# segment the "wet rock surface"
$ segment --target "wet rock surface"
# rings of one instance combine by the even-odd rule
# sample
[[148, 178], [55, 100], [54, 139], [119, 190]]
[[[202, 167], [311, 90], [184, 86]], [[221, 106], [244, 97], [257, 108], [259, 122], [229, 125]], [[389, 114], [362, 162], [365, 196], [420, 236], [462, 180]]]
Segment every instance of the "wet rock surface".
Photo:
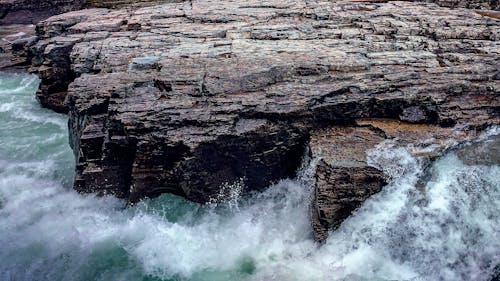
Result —
[[[335, 229], [370, 196], [380, 191], [390, 178], [380, 168], [370, 165], [368, 158], [369, 151], [374, 150], [380, 143], [390, 141], [392, 146], [405, 148], [415, 157], [419, 158], [425, 167], [447, 150], [477, 138], [478, 132], [456, 128], [443, 128], [435, 125], [421, 124], [413, 124], [390, 119], [359, 119], [354, 126], [341, 126], [313, 131], [309, 145], [312, 157], [320, 159], [316, 172], [315, 192], [311, 210], [311, 214], [315, 237], [317, 241], [323, 242], [328, 237], [328, 231]], [[470, 155], [496, 146], [493, 144], [485, 148], [486, 143], [467, 145], [468, 149], [461, 149], [458, 153]], [[484, 158], [484, 151], [482, 155], [473, 159]]]
[[328, 231], [334, 229], [367, 199], [372, 195], [380, 191], [386, 183], [385, 175], [377, 169], [367, 164], [366, 153], [369, 149], [373, 149], [377, 144], [385, 140], [384, 134], [369, 127], [350, 127], [336, 127], [319, 130], [313, 133], [310, 143], [311, 152], [313, 157], [321, 159], [316, 169], [316, 180], [311, 211], [312, 222], [314, 231], [315, 239], [322, 242], [327, 238]]
[[[220, 186], [243, 181], [247, 190], [262, 190], [271, 183], [294, 175], [304, 149], [310, 143], [337, 143], [352, 150], [338, 149], [329, 154], [312, 149], [314, 155], [323, 158], [317, 171], [316, 212], [315, 228], [318, 240], [370, 195], [380, 190], [386, 179], [379, 171], [366, 165], [366, 149], [387, 138], [399, 137], [412, 144], [422, 139], [418, 132], [438, 131], [445, 127], [464, 132], [480, 130], [499, 122], [499, 82], [500, 24], [493, 10], [480, 13], [469, 9], [452, 9], [431, 3], [382, 1], [224, 1], [169, 3], [134, 9], [88, 9], [51, 17], [37, 25], [38, 40], [31, 48], [32, 68], [43, 79], [37, 95], [43, 105], [61, 112], [69, 111], [71, 142], [77, 161], [76, 190], [116, 195], [133, 202], [165, 192], [175, 193], [197, 202], [206, 202], [221, 192]], [[388, 118], [413, 124], [413, 131], [401, 125], [356, 121], [361, 118]]]
[[500, 135], [497, 134], [486, 138], [483, 140], [475, 142], [465, 145], [457, 150], [456, 153], [460, 160], [462, 160], [465, 164], [470, 165], [500, 165]]

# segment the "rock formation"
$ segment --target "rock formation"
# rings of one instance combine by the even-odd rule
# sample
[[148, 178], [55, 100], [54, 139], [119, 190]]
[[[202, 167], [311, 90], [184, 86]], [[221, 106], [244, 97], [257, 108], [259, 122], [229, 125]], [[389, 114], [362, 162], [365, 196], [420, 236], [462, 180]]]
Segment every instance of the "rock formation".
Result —
[[116, 7], [121, 7], [133, 4], [152, 2], [172, 2], [177, 0], [168, 0], [164, 1], [156, 0], [0, 0], [0, 25], [15, 24], [35, 24], [40, 21], [54, 15], [81, 9], [85, 7], [105, 7], [109, 8]]
[[32, 45], [37, 41], [37, 37], [35, 35], [35, 30], [34, 25], [13, 25], [1, 26], [0, 24], [0, 70], [14, 68], [18, 67], [25, 68], [29, 66], [31, 62], [31, 56], [28, 47]]
[[485, 9], [498, 10], [500, 9], [500, 2], [497, 0], [427, 0], [426, 2], [436, 3], [437, 4], [444, 7], [457, 8]]
[[[315, 193], [311, 210], [313, 227], [316, 240], [323, 241], [327, 238], [328, 231], [335, 228], [368, 198], [381, 190], [390, 176], [383, 173], [381, 167], [372, 167], [367, 160], [367, 153], [384, 141], [391, 140], [393, 146], [406, 148], [410, 154], [420, 160], [425, 167], [447, 150], [467, 141], [474, 140], [478, 135], [476, 131], [457, 128], [443, 128], [435, 125], [423, 124], [415, 124], [388, 119], [359, 119], [353, 126], [335, 127], [314, 131], [309, 144], [313, 157], [321, 159], [317, 168]], [[472, 145], [468, 150], [461, 150], [464, 159], [471, 161], [473, 157], [466, 157], [465, 153], [473, 154], [482, 148], [481, 145]], [[483, 162], [495, 163], [495, 159], [488, 160], [483, 158]], [[425, 175], [422, 175], [422, 181], [425, 181]], [[491, 148], [496, 146], [487, 146]], [[481, 157], [485, 158], [483, 153]]]
[[84, 0], [0, 0], [0, 25], [15, 24], [35, 24], [39, 21], [53, 15], [83, 8], [84, 4]]
[[[133, 202], [167, 192], [180, 195], [197, 202], [206, 202], [221, 191], [221, 186], [243, 180], [247, 190], [262, 190], [271, 183], [294, 175], [305, 147], [309, 145], [314, 156], [322, 158], [317, 170], [317, 185], [313, 213], [316, 236], [321, 241], [328, 229], [336, 226], [369, 196], [381, 189], [386, 179], [382, 173], [366, 164], [365, 151], [386, 138], [402, 137], [404, 145], [421, 139], [395, 129], [403, 127], [435, 135], [448, 134], [478, 130], [499, 122], [499, 82], [500, 24], [495, 10], [452, 9], [429, 3], [387, 1], [229, 1], [194, 0], [189, 2], [168, 3], [134, 9], [89, 9], [54, 16], [37, 25], [37, 42], [28, 46], [32, 68], [42, 79], [38, 97], [43, 105], [61, 112], [69, 111], [71, 142], [77, 162], [75, 188], [80, 191], [115, 195]], [[406, 123], [433, 125], [428, 127], [407, 127]], [[376, 121], [381, 118], [394, 121]]]
[[[29, 49], [36, 40], [35, 31], [35, 24], [51, 16], [88, 7], [106, 7], [110, 8], [136, 6], [153, 2], [157, 2], [160, 0], [0, 0], [0, 70], [5, 69], [26, 68], [31, 62], [31, 56]], [[59, 112], [65, 112], [64, 106], [61, 104], [57, 107], [52, 108]], [[49, 104], [53, 102], [49, 100], [42, 104]], [[175, 1], [177, 0], [165, 0], [160, 2]], [[65, 91], [69, 82], [66, 82]], [[66, 94], [61, 94], [63, 99]], [[67, 77], [71, 81], [71, 77]], [[65, 79], [65, 77], [60, 78]]]

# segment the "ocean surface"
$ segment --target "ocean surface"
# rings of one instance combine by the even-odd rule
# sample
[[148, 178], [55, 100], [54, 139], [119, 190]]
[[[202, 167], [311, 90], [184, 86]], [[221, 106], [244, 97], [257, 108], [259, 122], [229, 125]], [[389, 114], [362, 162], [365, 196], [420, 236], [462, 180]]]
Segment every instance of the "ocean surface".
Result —
[[[430, 180], [424, 187], [416, 188], [418, 177], [422, 172], [422, 165], [403, 148], [394, 148], [388, 141], [369, 153], [369, 161], [375, 166], [381, 167], [392, 179], [382, 192], [372, 197], [336, 231], [331, 234], [325, 245], [318, 245], [312, 239], [309, 211], [315, 159], [305, 159], [297, 178], [284, 180], [272, 186], [264, 193], [240, 197], [240, 185], [230, 186], [231, 195], [226, 202], [201, 206], [172, 195], [144, 201], [131, 208], [125, 208], [125, 202], [110, 197], [104, 198], [79, 194], [71, 190], [75, 160], [68, 144], [67, 117], [41, 108], [33, 97], [39, 82], [36, 76], [0, 73], [0, 280], [65, 280], [125, 280], [326, 280], [489, 280], [500, 261], [500, 166], [467, 166], [452, 152], [433, 164]], [[499, 134], [498, 128], [491, 128], [487, 134]]]

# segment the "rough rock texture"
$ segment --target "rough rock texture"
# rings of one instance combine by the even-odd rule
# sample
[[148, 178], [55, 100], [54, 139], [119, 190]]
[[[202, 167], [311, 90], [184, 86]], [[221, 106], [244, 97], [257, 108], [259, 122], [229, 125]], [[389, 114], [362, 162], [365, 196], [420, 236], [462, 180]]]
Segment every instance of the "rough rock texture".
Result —
[[[25, 68], [31, 64], [31, 56], [29, 49], [36, 40], [34, 24], [51, 16], [62, 13], [81, 9], [85, 7], [106, 7], [110, 8], [123, 7], [130, 9], [134, 9], [138, 6], [155, 2], [180, 2], [176, 0], [0, 0], [0, 70], [21, 68]], [[69, 77], [52, 78], [55, 79], [69, 79], [65, 84], [64, 91], [57, 89], [54, 97], [46, 99], [42, 98], [43, 105], [54, 104], [53, 109], [59, 112], [65, 112], [66, 110], [62, 102], [65, 98], [68, 82], [75, 78]]]
[[426, 2], [435, 3], [443, 7], [460, 8], [484, 9], [486, 9], [498, 10], [500, 7], [500, 2], [497, 0], [426, 0]]
[[380, 191], [387, 181], [382, 172], [368, 165], [366, 161], [366, 151], [373, 148], [385, 139], [384, 134], [367, 127], [336, 127], [315, 131], [311, 138], [310, 145], [312, 156], [320, 159], [316, 171], [316, 186], [311, 210], [315, 239], [324, 242], [330, 229], [334, 229], [369, 197]]
[[84, 0], [0, 0], [0, 70], [7, 69], [27, 67], [31, 64], [31, 55], [29, 51], [29, 47], [36, 42], [37, 38], [35, 35], [35, 24], [53, 15], [84, 8]]
[[[448, 149], [466, 141], [470, 141], [477, 137], [477, 132], [456, 128], [443, 128], [435, 125], [419, 124], [414, 124], [387, 119], [364, 119], [357, 120], [354, 126], [333, 127], [314, 131], [311, 137], [310, 146], [312, 157], [320, 159], [316, 173], [316, 187], [311, 211], [313, 227], [316, 240], [322, 242], [327, 238], [328, 231], [334, 229], [368, 198], [381, 190], [386, 183], [387, 177], [378, 167], [370, 166], [367, 160], [367, 153], [383, 141], [392, 140], [392, 145], [406, 147], [413, 156], [420, 158], [424, 165], [430, 164], [432, 160], [441, 155]], [[470, 149], [460, 152], [472, 154], [484, 147], [478, 145], [477, 150], [473, 144]]]
[[[316, 129], [354, 122], [356, 118], [392, 118], [410, 122], [476, 128], [499, 123], [499, 21], [471, 10], [443, 8], [434, 4], [398, 2], [375, 3], [340, 1], [224, 1], [173, 3], [130, 10], [91, 9], [55, 16], [38, 25], [39, 42], [33, 47], [33, 66], [43, 79], [38, 96], [44, 105], [61, 110], [68, 85], [67, 107], [70, 115], [71, 143], [77, 159], [76, 190], [116, 195], [133, 201], [165, 192], [179, 194], [197, 202], [205, 202], [218, 193], [223, 184], [244, 180], [247, 189], [261, 190], [271, 182], [293, 175], [309, 137]], [[383, 182], [374, 170], [369, 180], [357, 177], [354, 181]], [[375, 183], [367, 194], [379, 189]]]
[[0, 0], [0, 25], [15, 24], [35, 24], [39, 21], [53, 15], [83, 8], [85, 0]]
[[111, 8], [126, 7], [132, 5], [136, 5], [147, 4], [153, 2], [181, 2], [184, 0], [88, 0], [84, 2], [93, 7], [104, 8]]
[[27, 68], [31, 63], [31, 55], [28, 48], [34, 44], [37, 40], [35, 33], [35, 25], [9, 25], [7, 26], [0, 26], [0, 70], [21, 67]]

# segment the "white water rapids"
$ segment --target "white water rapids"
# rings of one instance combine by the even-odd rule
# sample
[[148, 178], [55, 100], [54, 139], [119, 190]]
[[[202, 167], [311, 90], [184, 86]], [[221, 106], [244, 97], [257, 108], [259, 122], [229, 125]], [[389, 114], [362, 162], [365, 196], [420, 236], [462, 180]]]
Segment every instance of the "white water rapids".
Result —
[[[370, 162], [394, 178], [382, 192], [372, 197], [331, 235], [325, 245], [320, 246], [312, 240], [309, 212], [311, 165], [305, 165], [297, 179], [285, 180], [269, 188], [266, 192], [242, 199], [237, 197], [225, 204], [200, 206], [171, 195], [145, 201], [132, 208], [125, 208], [121, 200], [79, 194], [71, 190], [74, 162], [68, 143], [66, 117], [40, 108], [33, 96], [39, 81], [33, 76], [0, 73], [0, 280], [226, 280], [489, 280], [500, 260], [500, 166], [467, 166], [453, 152], [438, 160], [432, 167], [432, 176], [421, 192], [415, 187], [422, 170], [421, 164], [402, 148], [396, 149], [385, 143], [370, 153]], [[491, 129], [488, 134], [499, 134], [498, 129]]]

